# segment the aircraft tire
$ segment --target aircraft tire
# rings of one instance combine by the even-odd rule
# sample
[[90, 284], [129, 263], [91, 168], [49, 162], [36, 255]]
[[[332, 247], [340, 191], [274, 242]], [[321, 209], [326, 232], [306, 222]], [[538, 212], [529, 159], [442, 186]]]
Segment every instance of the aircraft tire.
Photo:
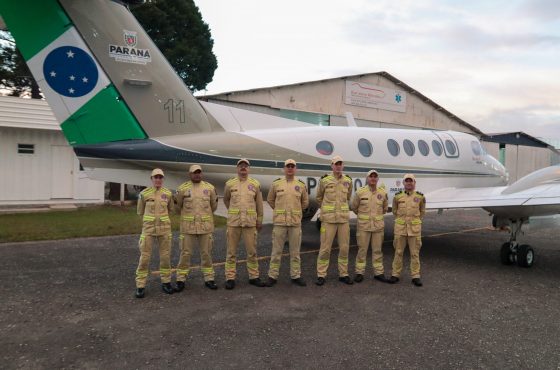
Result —
[[500, 256], [502, 264], [506, 265], [510, 265], [513, 264], [513, 260], [509, 242], [507, 242], [502, 245], [500, 252]]
[[523, 267], [529, 268], [533, 265], [535, 257], [534, 250], [528, 245], [522, 245], [518, 247], [517, 254], [517, 262], [518, 266]]

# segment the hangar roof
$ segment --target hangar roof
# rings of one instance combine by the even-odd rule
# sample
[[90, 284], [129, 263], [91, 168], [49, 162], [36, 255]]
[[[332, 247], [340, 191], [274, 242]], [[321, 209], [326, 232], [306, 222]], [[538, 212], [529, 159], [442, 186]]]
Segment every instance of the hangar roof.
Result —
[[547, 148], [559, 153], [553, 146], [541, 140], [521, 131], [515, 132], [500, 133], [486, 134], [481, 138], [483, 141], [499, 143], [511, 145], [516, 145], [529, 146], [534, 147]]
[[220, 96], [224, 96], [240, 93], [250, 93], [265, 90], [278, 88], [302, 86], [303, 85], [336, 80], [338, 79], [343, 80], [371, 75], [376, 75], [381, 76], [396, 84], [407, 92], [420, 98], [424, 103], [428, 104], [448, 117], [456, 121], [470, 130], [480, 135], [484, 135], [484, 133], [477, 128], [473, 126], [447, 110], [429, 98], [419, 92], [402, 81], [385, 71], [376, 72], [346, 76], [332, 78], [298, 83], [266, 87], [244, 90], [240, 90], [209, 95], [197, 96], [198, 99], [202, 99], [204, 100], [210, 98], [218, 100]]
[[0, 127], [12, 127], [34, 129], [61, 130], [60, 126], [47, 102], [44, 100], [23, 98], [7, 96], [0, 96]]

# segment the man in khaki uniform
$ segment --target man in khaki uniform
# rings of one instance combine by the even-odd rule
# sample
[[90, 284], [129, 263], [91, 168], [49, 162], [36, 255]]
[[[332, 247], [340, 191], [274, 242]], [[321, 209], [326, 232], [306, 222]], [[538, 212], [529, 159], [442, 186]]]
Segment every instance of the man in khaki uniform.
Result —
[[374, 278], [383, 282], [387, 282], [384, 273], [382, 245], [384, 236], [384, 215], [388, 209], [388, 199], [387, 194], [384, 189], [376, 187], [379, 179], [377, 170], [370, 170], [367, 174], [366, 179], [367, 185], [357, 190], [351, 202], [351, 209], [357, 216], [357, 243], [359, 248], [356, 257], [355, 270], [356, 274], [354, 278], [354, 282], [362, 282], [366, 266], [367, 253], [371, 242], [372, 252], [372, 261], [374, 273]]
[[425, 205], [426, 201], [423, 194], [415, 190], [416, 184], [415, 176], [412, 174], [407, 174], [403, 177], [404, 191], [401, 191], [394, 196], [392, 207], [392, 211], [395, 216], [394, 237], [394, 245], [395, 253], [392, 266], [392, 275], [388, 282], [393, 283], [398, 282], [403, 266], [403, 254], [407, 244], [408, 243], [411, 258], [410, 267], [412, 282], [415, 286], [423, 286], [420, 277], [420, 262], [419, 255], [422, 243], [421, 238], [421, 229], [422, 219], [425, 213]]
[[284, 164], [284, 171], [285, 177], [277, 179], [273, 182], [268, 194], [267, 201], [273, 210], [272, 248], [268, 280], [266, 286], [273, 286], [277, 282], [284, 245], [287, 237], [289, 242], [290, 260], [290, 275], [293, 282], [300, 286], [306, 286], [305, 281], [301, 277], [301, 267], [300, 252], [302, 231], [301, 226], [302, 214], [309, 204], [309, 199], [306, 186], [301, 180], [295, 178], [296, 168], [296, 162], [292, 159], [287, 159]]
[[157, 240], [159, 248], [160, 262], [160, 276], [162, 283], [162, 290], [168, 294], [173, 294], [173, 288], [170, 283], [171, 279], [170, 254], [172, 237], [171, 230], [171, 222], [169, 216], [172, 211], [173, 205], [173, 200], [171, 191], [163, 187], [164, 172], [157, 168], [152, 171], [151, 176], [152, 186], [145, 189], [140, 193], [137, 205], [137, 214], [143, 216], [143, 222], [142, 233], [139, 240], [140, 258], [136, 273], [136, 298], [143, 298], [145, 294], [145, 287], [149, 272], [149, 267], [154, 241]]
[[227, 251], [225, 267], [226, 282], [225, 285], [226, 289], [233, 289], [235, 286], [236, 268], [237, 248], [242, 235], [245, 244], [247, 257], [247, 268], [249, 276], [249, 283], [262, 288], [266, 285], [259, 279], [259, 268], [256, 250], [257, 238], [257, 232], [262, 227], [263, 213], [263, 202], [261, 190], [259, 182], [249, 176], [249, 170], [250, 162], [246, 159], [240, 159], [237, 163], [237, 176], [227, 181], [224, 190], [224, 202], [228, 212], [227, 229], [226, 233], [227, 239]]
[[321, 226], [321, 244], [317, 262], [317, 273], [318, 277], [316, 284], [320, 286], [324, 284], [329, 264], [331, 248], [335, 235], [338, 235], [338, 242], [339, 250], [338, 259], [339, 281], [348, 284], [352, 284], [353, 282], [348, 275], [348, 258], [350, 231], [349, 224], [349, 207], [348, 203], [352, 194], [352, 179], [342, 172], [344, 167], [343, 160], [340, 156], [334, 156], [331, 161], [332, 173], [324, 175], [321, 179], [317, 193], [317, 201], [321, 208], [320, 214]]
[[198, 165], [192, 165], [189, 169], [190, 181], [185, 182], [178, 188], [176, 196], [177, 202], [177, 207], [181, 215], [180, 230], [180, 237], [181, 253], [176, 272], [176, 291], [182, 291], [185, 286], [185, 282], [189, 272], [193, 248], [195, 243], [198, 242], [200, 247], [201, 265], [201, 269], [203, 273], [206, 287], [210, 289], [218, 289], [214, 281], [214, 271], [212, 263], [213, 232], [214, 228], [213, 212], [217, 209], [217, 195], [214, 186], [207, 182], [202, 180], [202, 168]]

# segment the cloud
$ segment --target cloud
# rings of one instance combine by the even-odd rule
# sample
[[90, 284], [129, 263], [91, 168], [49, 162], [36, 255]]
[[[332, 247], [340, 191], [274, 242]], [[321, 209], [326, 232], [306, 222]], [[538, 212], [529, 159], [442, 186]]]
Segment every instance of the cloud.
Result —
[[560, 20], [560, 1], [556, 0], [525, 0], [519, 7], [516, 13], [518, 16], [525, 17], [530, 17], [536, 20], [541, 21], [549, 22], [553, 21]]

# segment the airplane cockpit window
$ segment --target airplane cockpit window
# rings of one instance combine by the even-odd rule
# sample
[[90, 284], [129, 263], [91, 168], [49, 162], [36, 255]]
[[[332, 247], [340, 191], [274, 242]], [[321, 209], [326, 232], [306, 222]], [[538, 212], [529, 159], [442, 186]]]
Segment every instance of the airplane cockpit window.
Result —
[[454, 143], [450, 140], [448, 139], [446, 140], [445, 141], [445, 146], [447, 150], [447, 152], [451, 155], [455, 155], [456, 151], [456, 147]]
[[440, 142], [436, 140], [433, 140], [432, 143], [432, 147], [433, 151], [437, 156], [441, 156], [443, 151], [443, 150], [442, 146]]
[[361, 154], [365, 157], [370, 157], [372, 154], [373, 149], [372, 145], [370, 141], [364, 138], [360, 138], [358, 142], [358, 149]]
[[418, 148], [420, 152], [423, 156], [428, 156], [429, 152], [429, 147], [425, 140], [419, 140], [418, 143]]
[[415, 151], [415, 147], [411, 140], [405, 139], [403, 142], [403, 148], [407, 155], [412, 156], [414, 155]]
[[483, 152], [483, 150], [481, 147], [479, 142], [475, 141], [471, 141], [471, 147], [473, 152], [476, 156], [480, 156]]
[[319, 142], [316, 145], [316, 149], [320, 154], [325, 155], [330, 155], [333, 153], [334, 149], [334, 147], [332, 143], [328, 141], [324, 140]]
[[398, 143], [393, 139], [389, 139], [387, 142], [387, 147], [391, 155], [396, 156], [398, 155], [400, 151], [400, 147]]

